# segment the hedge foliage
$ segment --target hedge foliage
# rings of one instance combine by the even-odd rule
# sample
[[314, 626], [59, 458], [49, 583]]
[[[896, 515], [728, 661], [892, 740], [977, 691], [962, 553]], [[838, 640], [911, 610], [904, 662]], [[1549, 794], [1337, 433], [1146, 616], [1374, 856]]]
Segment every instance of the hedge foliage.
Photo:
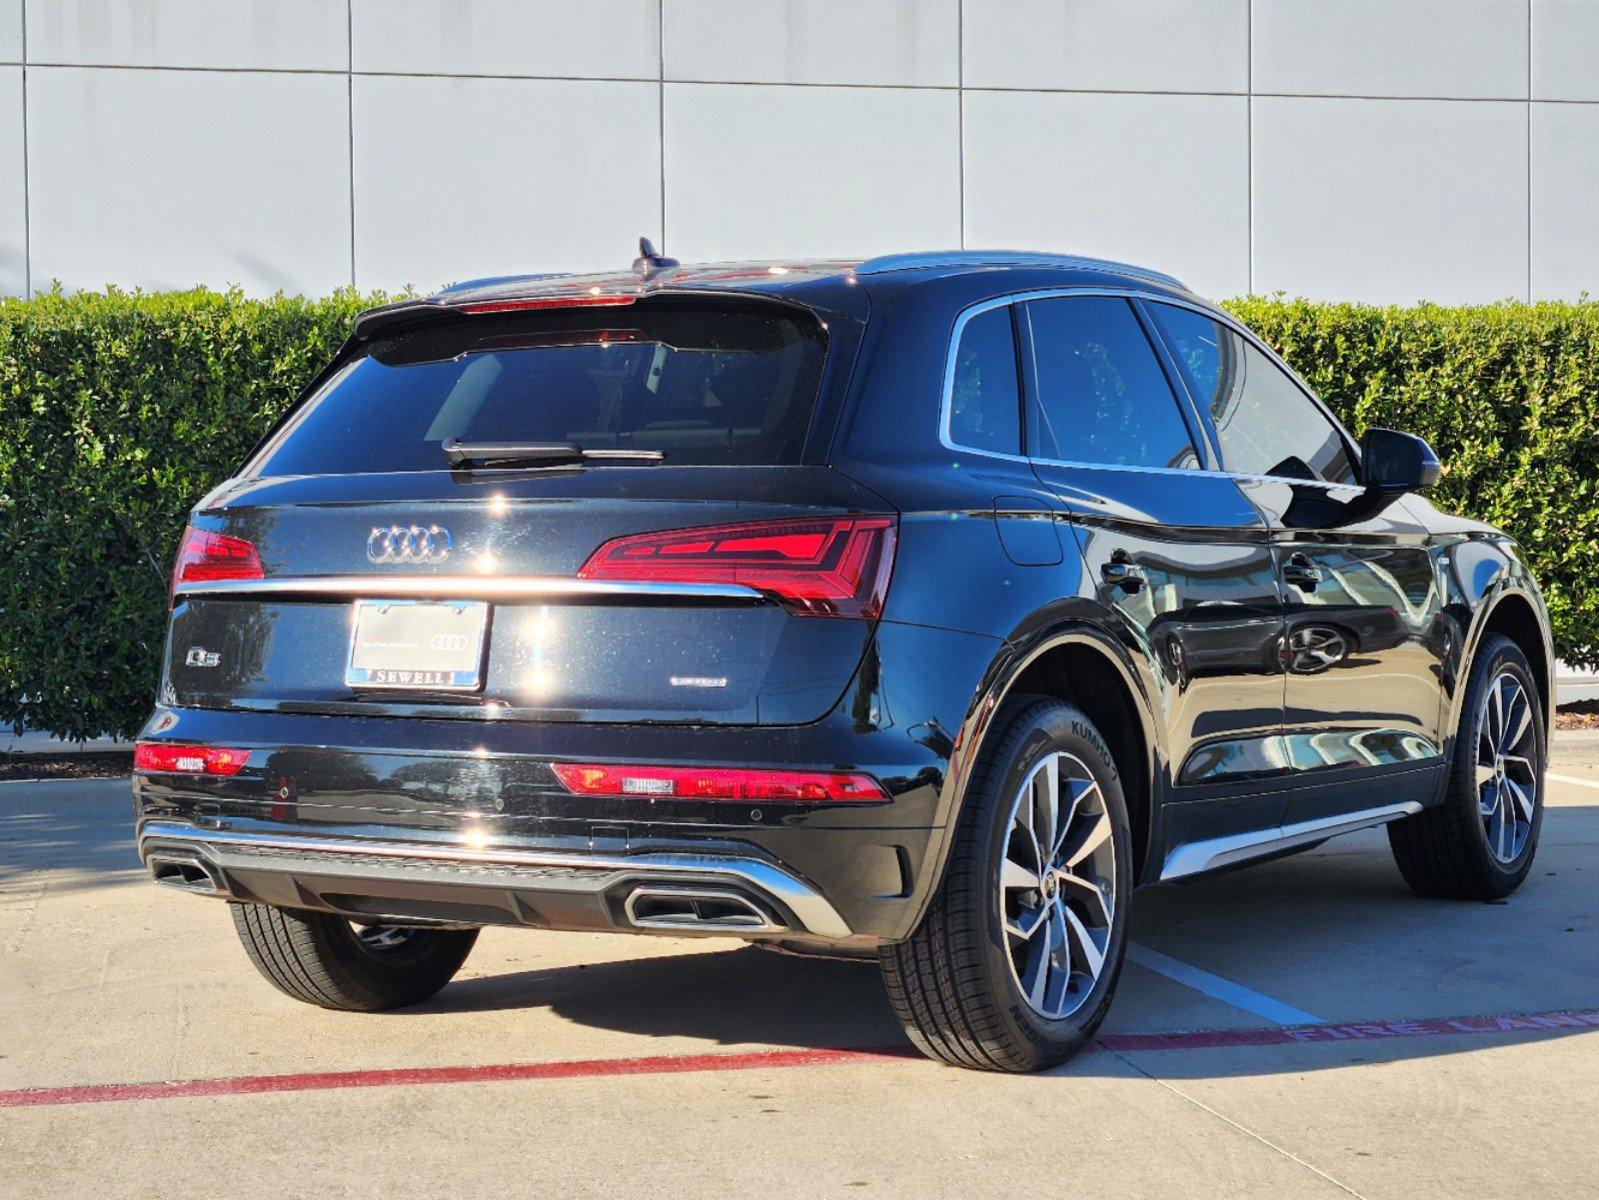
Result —
[[353, 316], [370, 302], [349, 293], [324, 300], [247, 300], [240, 295], [197, 291], [165, 294], [85, 293], [0, 301], [0, 721], [75, 738], [136, 732], [152, 706], [163, 644], [169, 571], [188, 508], [236, 467], [268, 425], [346, 338]]
[[[355, 312], [383, 298], [344, 293], [325, 300], [247, 298], [203, 291], [147, 295], [117, 291], [0, 301], [0, 722], [76, 737], [135, 733], [152, 704], [164, 631], [168, 571], [187, 509], [240, 462], [265, 428], [343, 341]], [[1559, 653], [1570, 662], [1599, 666], [1599, 308], [1599, 303], [1394, 308], [1253, 298], [1228, 305], [1294, 364], [1355, 430], [1381, 423], [1428, 437], [1447, 462], [1437, 502], [1500, 525], [1518, 537], [1546, 590]]]

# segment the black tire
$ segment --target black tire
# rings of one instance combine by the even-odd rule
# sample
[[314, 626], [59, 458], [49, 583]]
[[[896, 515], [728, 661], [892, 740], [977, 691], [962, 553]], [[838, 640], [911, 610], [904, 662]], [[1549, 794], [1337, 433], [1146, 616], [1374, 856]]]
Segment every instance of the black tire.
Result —
[[415, 1004], [436, 994], [457, 973], [475, 942], [479, 931], [416, 928], [398, 931], [392, 945], [373, 944], [382, 936], [365, 938], [348, 921], [332, 914], [242, 903], [230, 905], [238, 935], [253, 964], [266, 979], [285, 994], [303, 1002], [336, 1010], [373, 1012]]
[[[1124, 955], [1132, 874], [1129, 826], [1121, 782], [1108, 747], [1087, 717], [1075, 707], [1049, 697], [1022, 697], [1009, 702], [998, 717], [969, 783], [944, 879], [918, 929], [906, 941], [882, 949], [880, 961], [891, 1006], [913, 1043], [929, 1056], [954, 1065], [1005, 1072], [1029, 1072], [1057, 1065], [1081, 1050], [1102, 1021], [1111, 1002]], [[1016, 853], [1011, 813], [1035, 768], [1059, 752], [1070, 756], [1091, 775], [1103, 803], [1092, 819], [1108, 818], [1108, 851], [1098, 851], [1100, 860], [1115, 863], [1108, 890], [1113, 901], [1103, 947], [1103, 964], [1091, 986], [1084, 985], [1075, 1008], [1059, 1017], [1047, 1016], [1027, 1000], [1012, 954], [1027, 952], [1005, 929], [1007, 894], [1001, 890], [1001, 863]], [[1038, 898], [1040, 913], [1046, 908], [1044, 892], [1022, 892]], [[1082, 894], [1060, 886], [1060, 896]]]
[[[1477, 651], [1468, 680], [1452, 754], [1444, 803], [1388, 826], [1390, 843], [1401, 874], [1415, 893], [1432, 898], [1487, 901], [1502, 898], [1517, 889], [1529, 873], [1537, 847], [1543, 814], [1543, 773], [1546, 765], [1545, 718], [1539, 692], [1527, 659], [1517, 645], [1502, 635], [1487, 635]], [[1484, 707], [1490, 685], [1507, 675], [1519, 684], [1530, 705], [1531, 727], [1527, 742], [1535, 748], [1531, 792], [1533, 805], [1530, 827], [1519, 850], [1505, 862], [1492, 851], [1482, 809], [1477, 770], [1485, 719], [1491, 721]]]

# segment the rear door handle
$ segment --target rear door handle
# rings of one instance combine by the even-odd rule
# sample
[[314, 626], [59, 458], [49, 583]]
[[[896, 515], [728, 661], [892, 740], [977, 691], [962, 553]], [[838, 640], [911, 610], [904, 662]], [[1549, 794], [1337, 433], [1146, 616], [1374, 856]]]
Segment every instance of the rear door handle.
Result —
[[1123, 590], [1130, 593], [1137, 593], [1148, 580], [1143, 568], [1129, 561], [1113, 560], [1102, 565], [1101, 574], [1106, 584]]
[[1312, 564], [1308, 558], [1301, 554], [1294, 554], [1282, 567], [1282, 576], [1285, 582], [1304, 591], [1314, 591], [1324, 577], [1321, 569]]

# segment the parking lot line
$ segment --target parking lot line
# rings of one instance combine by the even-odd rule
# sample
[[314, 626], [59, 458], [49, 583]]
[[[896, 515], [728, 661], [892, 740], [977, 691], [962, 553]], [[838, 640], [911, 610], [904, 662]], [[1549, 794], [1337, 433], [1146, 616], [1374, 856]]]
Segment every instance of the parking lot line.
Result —
[[1546, 772], [1545, 778], [1557, 782], [1590, 788], [1599, 789], [1599, 781], [1550, 772]]
[[1128, 960], [1231, 1006], [1283, 1026], [1315, 1026], [1328, 1024], [1324, 1018], [1310, 1014], [1242, 985], [1210, 973], [1137, 943], [1129, 942], [1126, 953]]
[[[136, 1083], [82, 1085], [0, 1091], [0, 1109], [363, 1088], [548, 1080], [653, 1074], [923, 1062], [909, 1046], [874, 1049], [827, 1048], [527, 1063], [512, 1063], [230, 1077]], [[1599, 1008], [1530, 1013], [1210, 1030], [1166, 1033], [1106, 1034], [1098, 1038], [1085, 1050], [1123, 1053], [1193, 1051], [1226, 1048], [1404, 1039], [1439, 1036], [1535, 1035], [1599, 1030]]]

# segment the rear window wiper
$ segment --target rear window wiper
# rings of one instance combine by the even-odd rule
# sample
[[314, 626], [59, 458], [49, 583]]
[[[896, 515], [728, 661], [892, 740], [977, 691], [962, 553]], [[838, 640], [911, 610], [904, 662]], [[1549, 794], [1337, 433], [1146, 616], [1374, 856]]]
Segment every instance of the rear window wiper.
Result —
[[575, 443], [466, 442], [453, 437], [442, 442], [441, 449], [452, 467], [505, 465], [510, 466], [554, 466], [590, 462], [650, 463], [665, 460], [663, 451], [643, 449], [586, 449]]

